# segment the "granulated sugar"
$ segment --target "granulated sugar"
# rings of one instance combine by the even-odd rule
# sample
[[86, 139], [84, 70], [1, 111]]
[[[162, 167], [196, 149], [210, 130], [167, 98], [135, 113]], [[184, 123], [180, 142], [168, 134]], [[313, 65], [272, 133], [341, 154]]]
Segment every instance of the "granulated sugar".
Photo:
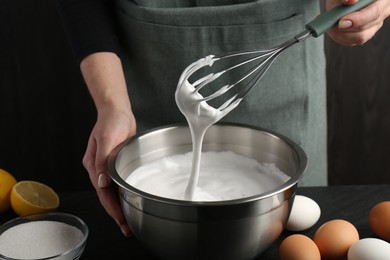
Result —
[[83, 238], [83, 234], [80, 229], [67, 224], [55, 221], [33, 221], [15, 226], [9, 229], [0, 235], [0, 254], [9, 257], [19, 259], [36, 259], [54, 256], [65, 252], [71, 249], [79, 243]]

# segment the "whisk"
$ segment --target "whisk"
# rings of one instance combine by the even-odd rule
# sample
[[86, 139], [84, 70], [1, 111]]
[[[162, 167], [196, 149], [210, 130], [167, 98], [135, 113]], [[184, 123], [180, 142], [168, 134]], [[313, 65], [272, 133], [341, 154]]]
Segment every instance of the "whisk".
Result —
[[245, 65], [251, 64], [250, 69], [241, 77], [233, 83], [225, 85], [221, 87], [218, 86], [216, 91], [206, 96], [199, 95], [198, 103], [203, 101], [207, 102], [222, 95], [234, 87], [240, 84], [241, 88], [230, 98], [217, 108], [221, 113], [226, 114], [236, 107], [239, 103], [256, 84], [260, 81], [276, 59], [283, 51], [295, 44], [305, 40], [311, 36], [318, 37], [323, 34], [336, 24], [340, 18], [348, 14], [361, 9], [376, 0], [360, 0], [355, 4], [350, 6], [340, 5], [327, 12], [323, 13], [305, 26], [306, 30], [287, 41], [273, 48], [262, 50], [256, 50], [233, 53], [221, 56], [210, 55], [195, 62], [186, 68], [179, 81], [178, 88], [184, 87], [184, 82], [188, 83], [189, 77], [202, 68], [207, 66], [211, 67], [216, 62], [229, 59], [240, 58], [241, 60], [228, 68], [215, 73], [211, 73], [197, 80], [191, 84], [197, 94], [205, 86], [211, 83], [224, 74]]

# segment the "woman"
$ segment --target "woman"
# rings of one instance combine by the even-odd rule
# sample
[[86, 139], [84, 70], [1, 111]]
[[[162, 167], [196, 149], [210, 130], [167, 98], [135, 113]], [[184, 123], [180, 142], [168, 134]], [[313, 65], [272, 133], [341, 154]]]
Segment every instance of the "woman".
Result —
[[[303, 30], [305, 24], [319, 14], [319, 3], [311, 0], [176, 0], [118, 0], [115, 5], [109, 0], [58, 0], [65, 27], [80, 64], [81, 71], [98, 111], [98, 118], [89, 140], [83, 163], [105, 209], [116, 221], [125, 235], [130, 235], [130, 230], [119, 207], [117, 195], [108, 175], [105, 165], [107, 155], [120, 143], [139, 132], [158, 126], [184, 121], [174, 101], [174, 93], [179, 76], [186, 66], [196, 60], [209, 54], [221, 54], [241, 50], [266, 48], [280, 44]], [[303, 181], [303, 185], [326, 185], [326, 148], [325, 69], [322, 40], [310, 39], [289, 49], [274, 64], [262, 81], [261, 86], [252, 90], [250, 95], [231, 113], [224, 120], [256, 125], [284, 134], [302, 146], [309, 158], [308, 174]], [[328, 34], [334, 41], [350, 46], [365, 43], [377, 32], [390, 12], [390, 0], [378, 0], [362, 10], [346, 16]], [[327, 0], [327, 9], [339, 4], [354, 4], [358, 0]]]

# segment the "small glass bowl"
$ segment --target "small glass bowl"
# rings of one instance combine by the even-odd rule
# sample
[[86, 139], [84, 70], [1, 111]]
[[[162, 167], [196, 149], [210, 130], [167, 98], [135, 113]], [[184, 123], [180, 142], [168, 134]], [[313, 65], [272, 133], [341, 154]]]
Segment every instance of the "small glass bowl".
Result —
[[[37, 259], [35, 258], [30, 259], [24, 258], [22, 259], [29, 260], [46, 260], [50, 259], [63, 260], [76, 260], [80, 258], [84, 250], [89, 233], [89, 229], [85, 222], [78, 217], [70, 214], [58, 212], [52, 212], [50, 213], [43, 213], [35, 214], [27, 216], [19, 217], [13, 219], [0, 226], [0, 236], [7, 230], [18, 225], [31, 222], [38, 221], [54, 221], [64, 223], [70, 225], [79, 229], [82, 233], [83, 237], [79, 243], [78, 243], [72, 248], [62, 253], [52, 256]], [[5, 256], [0, 253], [0, 260], [18, 260], [13, 258]]]

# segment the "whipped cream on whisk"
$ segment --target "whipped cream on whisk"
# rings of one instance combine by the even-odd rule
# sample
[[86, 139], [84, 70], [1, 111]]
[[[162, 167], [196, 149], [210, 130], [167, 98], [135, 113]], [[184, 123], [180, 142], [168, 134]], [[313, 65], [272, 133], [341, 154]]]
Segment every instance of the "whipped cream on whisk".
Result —
[[229, 112], [239, 104], [239, 102], [234, 103], [236, 104], [228, 110], [217, 109], [211, 106], [205, 101], [203, 96], [197, 90], [195, 86], [200, 85], [213, 75], [211, 74], [191, 84], [188, 79], [194, 72], [205, 66], [211, 66], [215, 60], [213, 55], [209, 55], [189, 65], [183, 72], [179, 80], [175, 95], [176, 102], [179, 109], [186, 118], [191, 132], [193, 148], [193, 158], [190, 178], [185, 193], [185, 199], [189, 200], [193, 199], [195, 190], [198, 182], [203, 139], [207, 129], [222, 118]]

